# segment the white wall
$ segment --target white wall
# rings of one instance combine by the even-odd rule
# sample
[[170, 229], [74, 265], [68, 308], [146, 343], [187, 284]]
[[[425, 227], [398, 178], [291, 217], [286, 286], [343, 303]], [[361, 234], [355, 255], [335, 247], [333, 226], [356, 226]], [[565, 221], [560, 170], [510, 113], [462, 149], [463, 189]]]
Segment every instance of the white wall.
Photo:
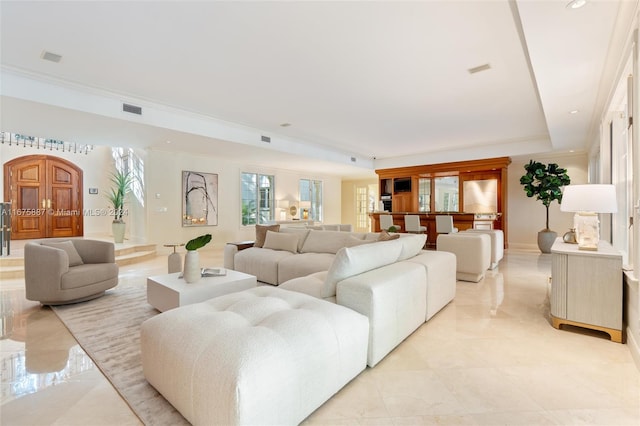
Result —
[[[537, 233], [545, 227], [546, 214], [544, 205], [533, 197], [528, 199], [519, 180], [525, 173], [524, 165], [531, 160], [539, 161], [546, 164], [551, 163], [557, 163], [561, 168], [566, 168], [572, 184], [582, 184], [587, 183], [587, 175], [588, 161], [586, 153], [575, 154], [537, 155], [514, 158], [508, 168], [508, 238], [509, 248], [526, 249], [537, 249]], [[574, 213], [560, 212], [560, 205], [554, 201], [549, 207], [549, 227], [561, 236], [572, 227]]]
[[[227, 160], [219, 160], [214, 156], [207, 157], [160, 151], [137, 151], [137, 155], [145, 162], [145, 198], [141, 204], [131, 196], [125, 207], [128, 213], [125, 219], [127, 225], [126, 240], [132, 242], [145, 242], [156, 244], [160, 253], [168, 253], [171, 249], [162, 247], [167, 243], [186, 243], [189, 239], [205, 233], [211, 233], [214, 238], [208, 248], [221, 248], [227, 241], [249, 240], [255, 237], [255, 228], [241, 226], [240, 187], [240, 172], [253, 172], [274, 175], [276, 184], [276, 200], [282, 199], [299, 200], [299, 178], [323, 180], [324, 223], [341, 223], [341, 179], [333, 176], [311, 175], [236, 163], [231, 163]], [[84, 210], [100, 212], [111, 207], [105, 196], [111, 186], [108, 175], [113, 169], [111, 148], [98, 146], [90, 153], [86, 155], [41, 150], [4, 145], [0, 145], [0, 164], [21, 156], [41, 154], [51, 155], [71, 161], [83, 170]], [[183, 170], [217, 173], [219, 181], [218, 216], [218, 226], [181, 227], [181, 179]], [[111, 235], [112, 216], [84, 214], [84, 235], [88, 237], [107, 236]], [[90, 187], [99, 189], [98, 195], [87, 193]], [[0, 175], [0, 187], [4, 186], [3, 177]]]
[[[190, 239], [206, 233], [212, 233], [213, 241], [202, 250], [222, 248], [227, 241], [253, 240], [255, 236], [255, 227], [241, 225], [240, 176], [241, 172], [250, 172], [274, 175], [276, 190], [275, 199], [299, 200], [299, 178], [323, 180], [324, 223], [339, 223], [341, 218], [340, 178], [327, 176], [310, 175], [247, 164], [232, 163], [227, 160], [219, 159], [213, 155], [209, 157], [162, 151], [148, 151], [145, 169], [147, 202], [146, 206], [147, 224], [147, 241], [157, 245], [158, 252], [167, 252], [171, 249], [164, 249], [162, 244], [175, 243], [185, 243]], [[181, 226], [181, 180], [183, 170], [218, 173], [218, 226], [186, 227]], [[276, 208], [276, 220], [279, 216], [279, 212]]]

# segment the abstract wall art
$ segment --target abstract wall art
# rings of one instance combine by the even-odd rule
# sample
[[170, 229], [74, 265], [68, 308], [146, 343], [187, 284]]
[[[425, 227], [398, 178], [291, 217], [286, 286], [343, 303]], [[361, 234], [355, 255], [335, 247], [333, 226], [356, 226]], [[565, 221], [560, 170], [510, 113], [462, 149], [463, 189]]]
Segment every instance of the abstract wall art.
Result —
[[182, 171], [182, 226], [210, 226], [218, 224], [218, 174], [189, 171]]

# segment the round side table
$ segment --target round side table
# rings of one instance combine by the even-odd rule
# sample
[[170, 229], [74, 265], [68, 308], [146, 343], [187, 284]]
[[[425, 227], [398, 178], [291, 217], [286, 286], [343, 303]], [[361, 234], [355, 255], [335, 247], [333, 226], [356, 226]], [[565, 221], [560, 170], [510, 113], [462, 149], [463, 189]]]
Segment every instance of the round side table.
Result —
[[173, 247], [173, 252], [168, 257], [168, 273], [182, 272], [182, 259], [180, 253], [176, 252], [176, 247], [180, 247], [186, 244], [164, 244], [164, 247]]

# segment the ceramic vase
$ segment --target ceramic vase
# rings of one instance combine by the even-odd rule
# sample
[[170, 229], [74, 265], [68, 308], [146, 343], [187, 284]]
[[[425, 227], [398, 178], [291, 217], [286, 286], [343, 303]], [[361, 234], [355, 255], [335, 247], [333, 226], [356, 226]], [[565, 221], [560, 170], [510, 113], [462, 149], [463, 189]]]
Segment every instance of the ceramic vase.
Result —
[[538, 232], [538, 247], [542, 253], [551, 253], [551, 248], [555, 241], [557, 237], [557, 233], [555, 231], [547, 230], [543, 230]]
[[199, 253], [195, 250], [188, 250], [185, 256], [184, 266], [183, 271], [183, 275], [185, 282], [190, 283], [197, 282], [201, 277], [201, 273], [199, 261]]
[[124, 222], [118, 222], [114, 221], [113, 223], [112, 221], [112, 231], [114, 238], [114, 242], [117, 243], [121, 243], [123, 242], [125, 233], [126, 225]]

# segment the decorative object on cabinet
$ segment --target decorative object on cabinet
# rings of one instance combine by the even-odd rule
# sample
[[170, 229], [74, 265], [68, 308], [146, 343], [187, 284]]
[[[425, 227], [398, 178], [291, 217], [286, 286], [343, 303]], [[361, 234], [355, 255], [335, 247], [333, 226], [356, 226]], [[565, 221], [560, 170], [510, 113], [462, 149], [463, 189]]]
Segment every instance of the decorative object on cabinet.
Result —
[[276, 203], [278, 209], [280, 209], [280, 220], [286, 220], [287, 218], [287, 213], [289, 209], [289, 200], [284, 199], [286, 200], [278, 200]]
[[577, 242], [575, 228], [570, 228], [570, 230], [566, 232], [563, 236], [563, 242], [571, 244], [577, 244]]
[[580, 250], [597, 250], [600, 233], [598, 213], [617, 213], [615, 185], [605, 184], [586, 184], [584, 185], [570, 185], [564, 188], [563, 201], [561, 205], [561, 211], [575, 212], [574, 219], [574, 225], [577, 243]]
[[549, 228], [549, 206], [556, 199], [560, 205], [563, 197], [561, 189], [564, 186], [570, 184], [570, 177], [566, 174], [567, 170], [559, 167], [557, 163], [550, 163], [546, 165], [531, 159], [528, 164], [524, 166], [526, 173], [520, 178], [520, 182], [523, 186], [527, 197], [535, 197], [542, 202], [546, 209], [546, 217], [545, 228], [538, 233], [538, 247], [542, 253], [550, 253], [550, 250], [558, 234]]
[[581, 251], [576, 245], [564, 243], [559, 237], [551, 247], [552, 259], [552, 272], [550, 300], [550, 313], [553, 327], [560, 329], [563, 324], [601, 331], [610, 335], [612, 341], [624, 343], [623, 328], [623, 294], [622, 255], [607, 242], [600, 239], [597, 251]]
[[190, 171], [182, 171], [182, 226], [198, 226], [217, 225], [218, 219], [217, 215], [218, 205], [218, 174]]

